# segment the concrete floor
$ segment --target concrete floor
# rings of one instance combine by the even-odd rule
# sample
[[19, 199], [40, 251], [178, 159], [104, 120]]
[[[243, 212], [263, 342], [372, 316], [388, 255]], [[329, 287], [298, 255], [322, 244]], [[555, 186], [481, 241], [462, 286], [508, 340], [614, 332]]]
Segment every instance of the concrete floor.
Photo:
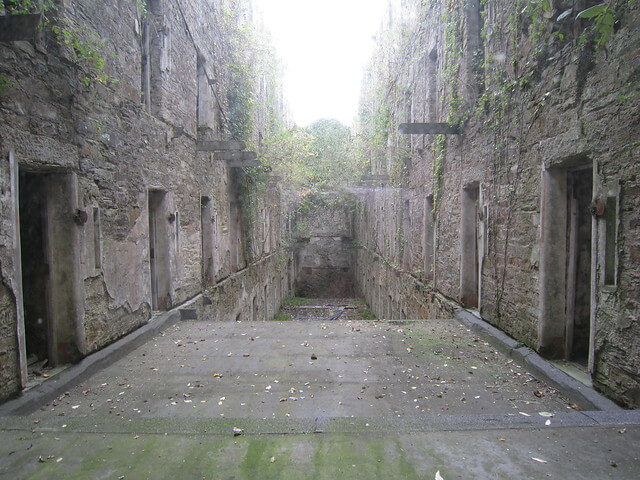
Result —
[[238, 479], [299, 478], [438, 478], [488, 479], [593, 478], [637, 479], [640, 466], [640, 427], [616, 418], [577, 411], [568, 400], [454, 320], [384, 322], [347, 320], [334, 322], [306, 321], [248, 323], [180, 322], [28, 416], [0, 417], [0, 478], [93, 479], [185, 478]]

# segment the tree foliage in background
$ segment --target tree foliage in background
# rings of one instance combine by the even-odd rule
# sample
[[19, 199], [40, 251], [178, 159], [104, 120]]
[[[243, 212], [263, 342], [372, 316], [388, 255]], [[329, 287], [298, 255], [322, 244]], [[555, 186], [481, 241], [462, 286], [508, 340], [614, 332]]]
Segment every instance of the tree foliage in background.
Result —
[[310, 186], [319, 189], [332, 189], [351, 184], [359, 180], [363, 172], [363, 167], [355, 156], [350, 129], [336, 120], [330, 119], [322, 119], [311, 124], [307, 129], [314, 139], [313, 148], [315, 155], [311, 158], [310, 167], [311, 171]]
[[274, 174], [282, 178], [285, 189], [295, 193], [298, 198], [310, 192], [336, 189], [350, 185], [358, 181], [363, 172], [363, 164], [355, 157], [351, 133], [350, 129], [335, 119], [323, 119], [315, 122], [306, 128], [296, 127], [276, 133], [265, 140], [261, 157], [262, 163], [270, 167]]
[[304, 128], [295, 127], [279, 132], [269, 137], [264, 141], [261, 156], [261, 163], [272, 169], [273, 173], [282, 179], [283, 186], [288, 190], [299, 191], [307, 187], [311, 173], [309, 165], [310, 159], [314, 156], [313, 143], [313, 138]]

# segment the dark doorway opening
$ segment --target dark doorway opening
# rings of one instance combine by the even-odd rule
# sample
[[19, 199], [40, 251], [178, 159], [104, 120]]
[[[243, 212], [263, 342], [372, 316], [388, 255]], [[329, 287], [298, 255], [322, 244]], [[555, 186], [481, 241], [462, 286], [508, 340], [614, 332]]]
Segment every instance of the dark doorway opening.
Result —
[[202, 269], [203, 280], [205, 284], [212, 284], [215, 276], [214, 253], [214, 246], [215, 242], [214, 233], [214, 219], [211, 198], [204, 196], [201, 199], [201, 215]]
[[41, 364], [50, 357], [50, 322], [48, 281], [49, 269], [49, 261], [47, 257], [46, 232], [47, 208], [44, 175], [20, 172], [19, 181], [19, 197], [22, 279], [24, 295], [23, 302], [27, 360], [29, 365]]
[[472, 308], [477, 308], [479, 305], [479, 260], [478, 249], [480, 232], [478, 218], [479, 210], [479, 202], [480, 192], [478, 183], [473, 183], [462, 190], [461, 235], [461, 258], [460, 291], [461, 302], [465, 307]]
[[589, 209], [592, 198], [593, 184], [593, 172], [592, 167], [568, 172], [567, 177], [567, 253], [567, 307], [566, 356], [571, 360], [586, 366], [588, 361], [589, 351], [591, 306], [591, 275], [592, 217]]
[[77, 210], [75, 176], [67, 173], [37, 173], [19, 170], [19, 178], [20, 258], [22, 276], [26, 361], [36, 373], [43, 368], [56, 366], [73, 362], [80, 357], [79, 339], [81, 335], [77, 330], [81, 328], [79, 310], [81, 306], [77, 291], [78, 273], [78, 251], [77, 222], [87, 213]]
[[166, 192], [159, 190], [151, 190], [149, 193], [149, 226], [150, 260], [152, 307], [153, 310], [166, 310], [171, 306], [170, 295], [170, 259], [169, 238], [170, 234], [168, 224], [170, 220], [169, 212], [166, 203]]

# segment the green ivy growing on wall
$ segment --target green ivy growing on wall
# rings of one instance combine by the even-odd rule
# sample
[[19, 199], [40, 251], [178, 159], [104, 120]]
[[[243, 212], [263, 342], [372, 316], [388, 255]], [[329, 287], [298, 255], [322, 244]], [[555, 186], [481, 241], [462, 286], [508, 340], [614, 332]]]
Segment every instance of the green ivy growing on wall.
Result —
[[447, 86], [448, 105], [449, 107], [447, 118], [447, 122], [452, 125], [462, 126], [468, 117], [462, 112], [462, 106], [463, 102], [459, 92], [460, 76], [460, 67], [463, 54], [462, 29], [462, 10], [464, 6], [463, 2], [459, 2], [454, 0], [449, 0], [443, 10], [442, 17], [442, 22], [444, 26], [444, 61], [443, 72], [444, 80]]
[[434, 150], [433, 173], [433, 191], [432, 189], [433, 197], [433, 215], [437, 211], [440, 200], [442, 187], [444, 164], [446, 156], [446, 135], [440, 134], [442, 135], [437, 135]]
[[581, 11], [576, 17], [576, 19], [583, 19], [590, 20], [596, 33], [595, 41], [598, 46], [602, 47], [607, 43], [613, 32], [616, 19], [615, 18], [616, 13], [613, 7], [605, 3], [601, 3]]
[[243, 9], [238, 5], [230, 5], [223, 9], [221, 17], [221, 26], [224, 33], [223, 37], [227, 43], [226, 48], [227, 52], [226, 65], [228, 74], [227, 103], [227, 113], [228, 127], [232, 137], [236, 140], [250, 143], [254, 129], [255, 93], [256, 72], [253, 60], [253, 53], [250, 48], [254, 41], [254, 34], [251, 23], [245, 17]]
[[[116, 83], [116, 79], [106, 74], [105, 69], [105, 42], [101, 40], [97, 34], [86, 27], [78, 27], [74, 25], [67, 19], [61, 19], [55, 16], [57, 8], [54, 0], [3, 0], [5, 12], [10, 15], [25, 15], [38, 13], [42, 15], [40, 29], [50, 31], [59, 45], [70, 48], [73, 62], [78, 66], [83, 73], [82, 81], [87, 88], [94, 83], [99, 83], [104, 85]], [[0, 77], [0, 94], [10, 86], [16, 84], [6, 81], [7, 76], [4, 83]]]
[[105, 42], [100, 39], [96, 33], [91, 31], [85, 27], [78, 27], [74, 26], [68, 22], [62, 21], [60, 25], [53, 25], [51, 29], [59, 44], [70, 48], [72, 53], [72, 58], [74, 62], [84, 73], [82, 81], [87, 88], [93, 83], [98, 83], [104, 85], [116, 83], [116, 79], [105, 72], [105, 58], [104, 54], [105, 46]]
[[2, 3], [7, 14], [14, 15], [20, 15], [40, 13], [45, 13], [55, 8], [55, 4], [53, 0], [3, 0]]

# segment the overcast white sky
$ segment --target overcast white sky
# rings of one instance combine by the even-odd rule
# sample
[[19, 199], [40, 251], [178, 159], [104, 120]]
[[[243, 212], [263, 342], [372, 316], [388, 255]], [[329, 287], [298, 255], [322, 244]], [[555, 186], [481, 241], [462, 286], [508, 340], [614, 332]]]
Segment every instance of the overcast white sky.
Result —
[[374, 44], [373, 36], [378, 32], [388, 0], [254, 0], [256, 6], [262, 13], [266, 27], [271, 33], [276, 50], [285, 67], [284, 89], [294, 120], [299, 126], [306, 126], [319, 118], [334, 118], [349, 126], [356, 116], [363, 69], [372, 55]]

